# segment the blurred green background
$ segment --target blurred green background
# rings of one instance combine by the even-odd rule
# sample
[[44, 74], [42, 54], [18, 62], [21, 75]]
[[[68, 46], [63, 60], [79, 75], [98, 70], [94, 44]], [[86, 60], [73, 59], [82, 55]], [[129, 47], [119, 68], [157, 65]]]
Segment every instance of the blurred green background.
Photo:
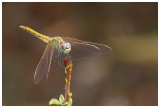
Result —
[[37, 85], [34, 84], [33, 74], [46, 46], [46, 44], [18, 27], [20, 25], [28, 26], [41, 33], [50, 36], [62, 36], [75, 38], [87, 41], [95, 42], [109, 45], [113, 50], [112, 54], [103, 55], [94, 59], [85, 60], [81, 60], [74, 62], [76, 65], [73, 71], [71, 83], [71, 91], [73, 94], [73, 105], [79, 106], [82, 105], [88, 106], [97, 105], [123, 106], [138, 105], [158, 105], [158, 3], [89, 3], [45, 3], [13, 3], [2, 2], [2, 29], [3, 51], [2, 60], [3, 64], [2, 83], [2, 105], [48, 105], [49, 100], [52, 98], [58, 98], [60, 94], [64, 94], [64, 83], [65, 85], [64, 76], [65, 78], [64, 71], [58, 66], [54, 59], [51, 66], [51, 70], [47, 82], [43, 80]]

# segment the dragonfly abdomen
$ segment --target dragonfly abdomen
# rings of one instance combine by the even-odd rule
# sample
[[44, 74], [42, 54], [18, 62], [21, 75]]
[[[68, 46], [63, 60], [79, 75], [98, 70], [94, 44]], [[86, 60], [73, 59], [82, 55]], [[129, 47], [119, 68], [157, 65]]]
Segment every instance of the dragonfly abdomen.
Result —
[[28, 27], [22, 25], [20, 26], [19, 27], [28, 32], [32, 34], [43, 41], [47, 43], [49, 42], [50, 38], [49, 36], [46, 36], [40, 33], [39, 33], [36, 31]]

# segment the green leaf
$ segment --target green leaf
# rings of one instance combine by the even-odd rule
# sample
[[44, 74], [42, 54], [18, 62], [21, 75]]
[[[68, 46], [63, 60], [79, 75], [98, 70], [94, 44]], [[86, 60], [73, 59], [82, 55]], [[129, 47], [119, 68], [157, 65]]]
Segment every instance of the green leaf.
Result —
[[68, 102], [64, 101], [65, 102], [60, 105], [64, 106], [68, 106]]
[[65, 101], [64, 96], [61, 94], [59, 98], [59, 102], [62, 103]]
[[61, 105], [61, 103], [56, 99], [54, 98], [49, 101], [49, 105], [55, 104], [56, 105]]
[[70, 98], [68, 102], [68, 106], [72, 106], [72, 98]]

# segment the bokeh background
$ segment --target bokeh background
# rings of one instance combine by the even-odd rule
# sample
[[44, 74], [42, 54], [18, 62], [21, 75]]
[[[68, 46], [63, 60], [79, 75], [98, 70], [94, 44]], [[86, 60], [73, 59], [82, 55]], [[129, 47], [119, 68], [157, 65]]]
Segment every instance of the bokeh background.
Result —
[[50, 36], [59, 36], [70, 37], [79, 39], [108, 45], [113, 49], [112, 53], [87, 60], [81, 60], [73, 62], [76, 64], [73, 71], [71, 83], [71, 91], [73, 94], [73, 105], [78, 106], [99, 105], [122, 106], [132, 106], [136, 105], [141, 106], [141, 105], [146, 106], [158, 105], [158, 3], [89, 3], [53, 3], [12, 3], [2, 2], [2, 30], [3, 50], [2, 97], [2, 105], [44, 105], [46, 106], [51, 98], [58, 98], [60, 94], [64, 94], [65, 77], [64, 72], [57, 64], [54, 59], [51, 66], [51, 70], [47, 82], [43, 80], [37, 85], [34, 84], [33, 74], [46, 46], [46, 44], [25, 31], [22, 30], [17, 26], [22, 25], [28, 26], [41, 33]]

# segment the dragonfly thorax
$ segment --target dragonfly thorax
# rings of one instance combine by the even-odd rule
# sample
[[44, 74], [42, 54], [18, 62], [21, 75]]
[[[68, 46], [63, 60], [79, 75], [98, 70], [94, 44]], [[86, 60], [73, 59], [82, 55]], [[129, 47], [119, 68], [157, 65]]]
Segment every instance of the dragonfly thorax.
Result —
[[64, 40], [60, 37], [59, 36], [55, 37], [51, 37], [50, 40], [51, 43], [49, 44], [58, 50], [58, 51], [62, 53], [67, 54], [71, 51], [71, 47], [70, 43], [63, 41]]

